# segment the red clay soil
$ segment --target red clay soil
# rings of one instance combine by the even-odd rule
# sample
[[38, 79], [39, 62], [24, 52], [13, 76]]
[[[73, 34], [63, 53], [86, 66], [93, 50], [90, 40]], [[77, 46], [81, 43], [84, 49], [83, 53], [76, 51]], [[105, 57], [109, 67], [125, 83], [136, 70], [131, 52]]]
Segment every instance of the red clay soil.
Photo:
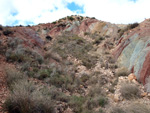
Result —
[[5, 101], [6, 98], [8, 94], [8, 91], [6, 86], [5, 73], [4, 68], [6, 65], [5, 59], [1, 56], [0, 57], [0, 113], [6, 113], [8, 112], [4, 112], [2, 106]]

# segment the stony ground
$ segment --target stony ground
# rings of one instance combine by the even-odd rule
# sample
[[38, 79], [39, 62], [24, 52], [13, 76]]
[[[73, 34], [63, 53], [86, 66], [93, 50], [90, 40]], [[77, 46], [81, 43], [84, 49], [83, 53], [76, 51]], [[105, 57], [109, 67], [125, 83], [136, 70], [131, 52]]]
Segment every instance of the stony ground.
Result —
[[[99, 106], [96, 108], [95, 106], [92, 108], [93, 112], [99, 113], [99, 110], [101, 110], [105, 113], [112, 113], [111, 109], [116, 106], [124, 109], [131, 104], [138, 103], [150, 105], [150, 94], [145, 93], [144, 86], [138, 82], [134, 76], [129, 76], [130, 73], [125, 76], [116, 76], [117, 68], [121, 68], [114, 59], [114, 56], [112, 56], [112, 51], [117, 41], [116, 37], [118, 36], [117, 32], [118, 28], [113, 26], [114, 28], [107, 23], [107, 25], [103, 26], [104, 22], [100, 22], [97, 26], [107, 28], [109, 25], [111, 29], [107, 31], [106, 34], [101, 33], [97, 34], [96, 31], [99, 30], [97, 27], [93, 28], [93, 32], [96, 34], [90, 34], [90, 30], [87, 32], [79, 33], [82, 38], [70, 36], [67, 41], [63, 38], [59, 37], [58, 38], [64, 39], [57, 42], [56, 45], [52, 45], [55, 40], [45, 42], [47, 44], [41, 43], [44, 41], [38, 40], [36, 32], [33, 32], [33, 28], [24, 31], [25, 28], [15, 28], [20, 30], [16, 31], [18, 32], [14, 32], [15, 35], [11, 37], [19, 36], [23, 38], [28, 37], [26, 41], [25, 46], [21, 43], [19, 39], [15, 38], [17, 44], [22, 44], [23, 50], [27, 45], [31, 49], [35, 49], [38, 53], [40, 50], [42, 57], [42, 51], [51, 53], [48, 60], [45, 57], [45, 64], [41, 65], [40, 64], [36, 65], [36, 61], [34, 66], [31, 61], [32, 67], [30, 64], [26, 72], [34, 72], [32, 68], [40, 70], [44, 72], [43, 70], [48, 70], [47, 68], [50, 64], [54, 63], [64, 68], [68, 67], [66, 62], [62, 62], [61, 50], [59, 54], [58, 48], [64, 49], [65, 47], [69, 47], [66, 42], [70, 40], [70, 43], [77, 44], [81, 47], [88, 43], [93, 44], [93, 49], [88, 50], [88, 57], [90, 61], [93, 57], [91, 56], [97, 56], [96, 60], [91, 60], [97, 62], [94, 62], [94, 67], [88, 69], [85, 65], [82, 64], [82, 60], [79, 56], [86, 57], [81, 55], [84, 53], [78, 54], [78, 59], [70, 52], [66, 60], [71, 62], [75, 69], [71, 70], [76, 74], [74, 74], [77, 79], [82, 79], [82, 76], [88, 75], [87, 80], [83, 83], [77, 83], [81, 86], [76, 86], [75, 91], [63, 90], [61, 88], [57, 88], [64, 94], [68, 96], [72, 96], [73, 95], [81, 97], [87, 96], [90, 91], [96, 87], [100, 88], [105, 95], [108, 99], [108, 103], [105, 107]], [[13, 66], [14, 65], [6, 63], [4, 56], [0, 56], [0, 113], [5, 113], [2, 108], [3, 103], [8, 95], [8, 91], [6, 86], [5, 73], [5, 68]], [[129, 83], [135, 85], [140, 91], [140, 97], [136, 99], [126, 100], [128, 99], [123, 98], [120, 91], [122, 83], [128, 84]], [[69, 107], [68, 102], [65, 103], [58, 100], [57, 104], [57, 108], [61, 108], [55, 113], [73, 113], [73, 109]], [[40, 78], [33, 75], [28, 79], [36, 83], [40, 86], [44, 86], [48, 87], [46, 82], [43, 81], [45, 80], [44, 76], [42, 81]], [[45, 33], [41, 33], [44, 31], [49, 31], [44, 25], [42, 28], [36, 31], [45, 39]], [[51, 25], [55, 26], [51, 32], [46, 34], [54, 35], [59, 34], [60, 30], [57, 32], [55, 32], [56, 28], [62, 28], [62, 23], [60, 27], [55, 27], [59, 25]], [[22, 63], [15, 63], [20, 60], [16, 60], [14, 64], [17, 66], [23, 67]], [[85, 23], [89, 23], [95, 22], [95, 20], [86, 19]], [[51, 48], [55, 46], [59, 47], [52, 53], [52, 50], [48, 48]], [[32, 42], [30, 47], [28, 44], [32, 38], [35, 39], [35, 42]], [[83, 24], [83, 25], [79, 27], [88, 29], [89, 26]], [[10, 39], [12, 41], [8, 42], [7, 50], [10, 45], [9, 43], [14, 41], [14, 37]], [[112, 29], [116, 29], [116, 34], [113, 32], [109, 32], [113, 30]], [[40, 47], [40, 45], [45, 47], [44, 51]], [[13, 49], [22, 51], [19, 47]], [[34, 60], [33, 55], [30, 60]], [[57, 72], [57, 68], [52, 70]], [[120, 26], [120, 28], [124, 28], [124, 26]], [[39, 45], [35, 45], [38, 41]], [[63, 42], [62, 46], [59, 45]], [[94, 45], [93, 42], [97, 42]], [[68, 72], [70, 75], [69, 69]], [[64, 54], [68, 54], [67, 52]], [[99, 93], [96, 95], [100, 95]], [[34, 51], [29, 51], [32, 52]], [[35, 73], [38, 74], [40, 73]], [[86, 103], [81, 103], [84, 104]]]
[[1, 55], [0, 57], [0, 113], [4, 113], [3, 109], [2, 108], [3, 103], [4, 103], [6, 98], [8, 94], [8, 91], [6, 86], [5, 75], [4, 67], [6, 66], [6, 62], [5, 64], [4, 59]]

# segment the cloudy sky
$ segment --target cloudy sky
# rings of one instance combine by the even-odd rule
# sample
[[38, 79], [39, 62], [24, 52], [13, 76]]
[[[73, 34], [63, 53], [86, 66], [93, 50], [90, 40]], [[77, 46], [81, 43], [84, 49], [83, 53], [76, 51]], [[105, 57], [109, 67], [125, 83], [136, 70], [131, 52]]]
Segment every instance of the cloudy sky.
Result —
[[100, 20], [107, 21], [113, 23], [122, 23], [124, 24], [143, 21], [146, 18], [150, 18], [150, 0], [0, 0], [0, 24], [5, 25], [13, 26], [16, 25], [35, 25], [41, 23], [46, 23], [55, 21], [66, 16], [73, 15], [79, 15], [91, 17], [95, 17]]

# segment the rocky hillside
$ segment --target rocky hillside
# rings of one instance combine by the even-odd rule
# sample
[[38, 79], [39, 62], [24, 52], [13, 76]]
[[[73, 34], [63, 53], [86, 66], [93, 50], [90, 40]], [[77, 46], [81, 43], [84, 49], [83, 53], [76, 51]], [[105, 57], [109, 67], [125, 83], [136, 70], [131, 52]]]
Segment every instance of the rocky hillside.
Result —
[[[0, 101], [0, 112], [17, 113], [150, 113], [150, 108], [146, 105], [150, 105], [149, 99], [150, 95], [144, 91], [149, 91], [148, 82], [146, 82], [149, 72], [149, 51], [148, 53], [149, 19], [140, 24], [136, 23], [128, 25], [117, 25], [102, 21], [93, 18], [78, 16], [68, 16], [52, 23], [42, 24], [34, 26], [21, 26], [9, 27], [0, 26], [0, 77], [2, 81], [0, 85], [0, 95], [2, 95]], [[146, 86], [147, 90], [140, 84], [137, 80], [141, 81]]]
[[150, 56], [149, 48], [150, 42], [149, 44], [150, 35], [149, 30], [150, 32], [150, 20], [148, 19], [141, 23], [135, 28], [126, 32], [120, 39], [117, 46], [115, 51], [114, 52], [115, 57], [118, 58], [119, 63], [123, 66], [127, 68], [127, 69], [132, 71], [136, 76], [137, 80], [138, 80], [145, 85], [146, 85], [147, 92], [150, 92], [149, 80], [150, 70], [150, 62], [149, 64]]

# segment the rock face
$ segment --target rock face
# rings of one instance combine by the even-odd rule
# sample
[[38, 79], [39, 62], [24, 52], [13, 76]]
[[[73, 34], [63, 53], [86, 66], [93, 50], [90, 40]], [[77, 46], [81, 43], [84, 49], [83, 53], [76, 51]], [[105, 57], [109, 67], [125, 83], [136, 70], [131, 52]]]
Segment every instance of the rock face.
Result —
[[40, 24], [36, 26], [32, 27], [32, 29], [36, 30], [39, 35], [41, 38], [46, 36], [48, 35], [54, 37], [58, 36], [59, 35], [60, 35], [65, 32], [67, 33], [67, 32], [78, 35], [83, 37], [85, 33], [92, 33], [92, 34], [96, 33], [102, 36], [113, 37], [113, 38], [117, 37], [117, 33], [119, 28], [114, 24], [113, 24], [106, 22], [100, 21], [96, 19], [86, 18], [82, 20], [77, 20], [76, 18], [78, 17], [74, 17], [75, 19], [74, 21], [62, 20], [60, 21], [62, 22], [58, 22], [54, 24], [52, 23], [44, 24]]
[[145, 84], [146, 80], [146, 78], [150, 76], [150, 20], [148, 19], [143, 22], [137, 27], [125, 33], [124, 34], [119, 41], [117, 46], [113, 54], [114, 54], [115, 58], [118, 59], [119, 63], [124, 67], [128, 68], [129, 71], [130, 69], [132, 73], [134, 73], [137, 79], [138, 80], [144, 84]]

